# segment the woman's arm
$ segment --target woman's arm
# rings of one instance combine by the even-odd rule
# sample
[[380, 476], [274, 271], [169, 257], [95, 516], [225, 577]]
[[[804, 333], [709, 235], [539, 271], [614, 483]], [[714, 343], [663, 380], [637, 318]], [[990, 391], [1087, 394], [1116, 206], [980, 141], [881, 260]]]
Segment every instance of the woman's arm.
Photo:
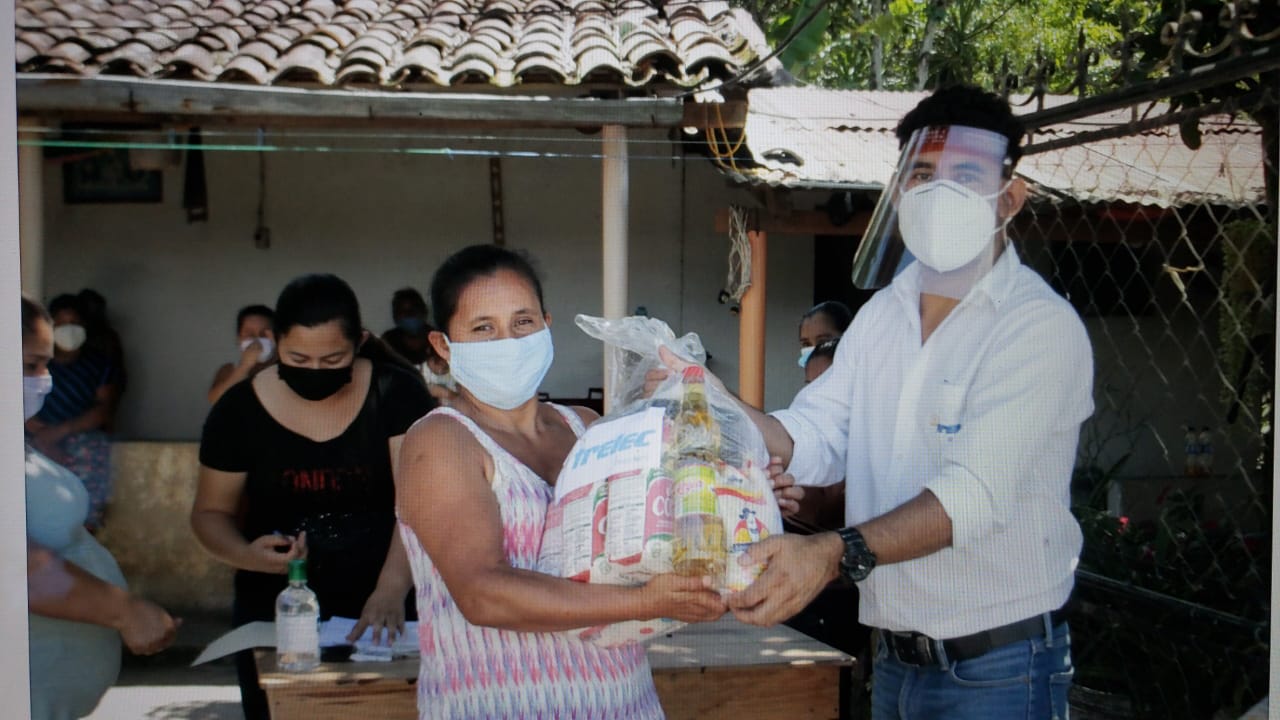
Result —
[[29, 608], [31, 612], [45, 617], [93, 624], [111, 628], [120, 632], [123, 641], [133, 654], [146, 655], [156, 653], [171, 645], [181, 624], [160, 607], [96, 577], [77, 565], [65, 560], [52, 551], [28, 539], [28, 557], [27, 579]]
[[192, 529], [201, 545], [212, 555], [223, 562], [236, 568], [265, 573], [286, 574], [289, 560], [305, 555], [305, 533], [300, 534], [296, 539], [285, 535], [264, 535], [250, 542], [245, 540], [236, 524], [236, 515], [242, 495], [247, 473], [224, 472], [200, 465], [197, 490], [190, 517]]
[[[397, 476], [397, 502], [401, 519], [412, 529], [437, 568], [460, 611], [472, 624], [524, 631], [558, 631], [635, 619], [667, 617], [696, 622], [714, 619], [724, 614], [725, 605], [706, 579], [663, 575], [639, 587], [584, 584], [510, 566], [503, 551], [503, 529], [499, 506], [490, 486], [493, 471], [490, 457], [462, 425], [450, 418], [435, 416], [416, 424], [406, 435], [400, 458], [401, 471]], [[541, 533], [541, 527], [528, 530]]]
[[[389, 644], [404, 630], [404, 600], [413, 585], [411, 568], [397, 526], [393, 530], [390, 546], [375, 588], [363, 607], [361, 616], [347, 639], [351, 643], [361, 636], [368, 627], [373, 627], [373, 639], [376, 644], [380, 643], [385, 628]], [[404, 438], [404, 434], [388, 439], [393, 478], [398, 473], [399, 454]]]
[[[70, 435], [90, 430], [102, 429], [108, 426], [112, 420], [114, 410], [119, 393], [118, 386], [113, 383], [108, 383], [98, 387], [95, 392], [93, 404], [81, 414], [62, 423], [54, 425], [42, 424], [34, 433], [37, 442], [54, 446]], [[29, 423], [28, 430], [32, 429]]]
[[249, 370], [240, 365], [234, 365], [230, 363], [226, 363], [217, 370], [206, 396], [211, 406], [231, 387], [249, 376]]

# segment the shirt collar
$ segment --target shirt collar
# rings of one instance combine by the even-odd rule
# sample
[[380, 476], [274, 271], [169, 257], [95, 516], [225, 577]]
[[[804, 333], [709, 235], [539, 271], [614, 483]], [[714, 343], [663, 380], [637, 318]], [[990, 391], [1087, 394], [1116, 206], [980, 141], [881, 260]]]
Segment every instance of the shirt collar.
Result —
[[[999, 306], [1008, 299], [1013, 290], [1020, 268], [1022, 264], [1012, 242], [1009, 242], [994, 266], [969, 292], [965, 300], [978, 294], [985, 295], [994, 305]], [[913, 262], [893, 280], [892, 287], [896, 296], [911, 310], [918, 309], [919, 297], [921, 291], [920, 264], [918, 260]]]

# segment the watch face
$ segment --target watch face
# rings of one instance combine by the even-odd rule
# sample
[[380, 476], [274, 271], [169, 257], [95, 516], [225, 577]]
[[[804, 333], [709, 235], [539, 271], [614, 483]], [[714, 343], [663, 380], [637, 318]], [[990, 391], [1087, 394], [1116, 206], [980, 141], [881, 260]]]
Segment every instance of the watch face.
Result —
[[855, 529], [849, 528], [839, 532], [845, 544], [845, 550], [841, 560], [841, 573], [852, 582], [858, 582], [866, 578], [875, 566], [876, 558], [867, 546], [860, 532]]

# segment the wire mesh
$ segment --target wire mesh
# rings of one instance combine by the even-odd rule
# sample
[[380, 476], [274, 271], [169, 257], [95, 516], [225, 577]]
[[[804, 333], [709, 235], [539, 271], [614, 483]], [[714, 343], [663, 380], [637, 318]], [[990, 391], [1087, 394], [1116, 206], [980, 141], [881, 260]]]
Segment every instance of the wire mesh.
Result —
[[[1139, 128], [1102, 146], [1091, 143], [1027, 158], [1038, 175], [1064, 179], [1073, 192], [1042, 188], [1018, 222], [1025, 257], [1080, 311], [1094, 345], [1096, 414], [1085, 424], [1071, 493], [1085, 539], [1070, 616], [1076, 673], [1072, 716], [1080, 718], [1236, 718], [1267, 694], [1268, 677], [1276, 279], [1275, 149], [1242, 113], [1233, 118], [1207, 118], [1199, 124], [1203, 142], [1190, 160], [1180, 127]], [[1091, 148], [1107, 158], [1107, 171], [1078, 158]]]

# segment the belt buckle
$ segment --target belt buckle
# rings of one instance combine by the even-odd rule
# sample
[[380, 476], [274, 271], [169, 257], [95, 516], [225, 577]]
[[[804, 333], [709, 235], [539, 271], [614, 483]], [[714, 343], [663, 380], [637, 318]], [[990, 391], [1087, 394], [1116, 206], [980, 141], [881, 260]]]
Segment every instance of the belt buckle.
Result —
[[922, 634], [917, 634], [913, 636], [917, 661], [918, 665], [932, 665], [936, 664], [936, 659], [931, 638]]
[[931, 638], [919, 633], [905, 633], [891, 632], [892, 640], [889, 645], [897, 659], [902, 662], [916, 666], [923, 666], [937, 664], [937, 660]]

